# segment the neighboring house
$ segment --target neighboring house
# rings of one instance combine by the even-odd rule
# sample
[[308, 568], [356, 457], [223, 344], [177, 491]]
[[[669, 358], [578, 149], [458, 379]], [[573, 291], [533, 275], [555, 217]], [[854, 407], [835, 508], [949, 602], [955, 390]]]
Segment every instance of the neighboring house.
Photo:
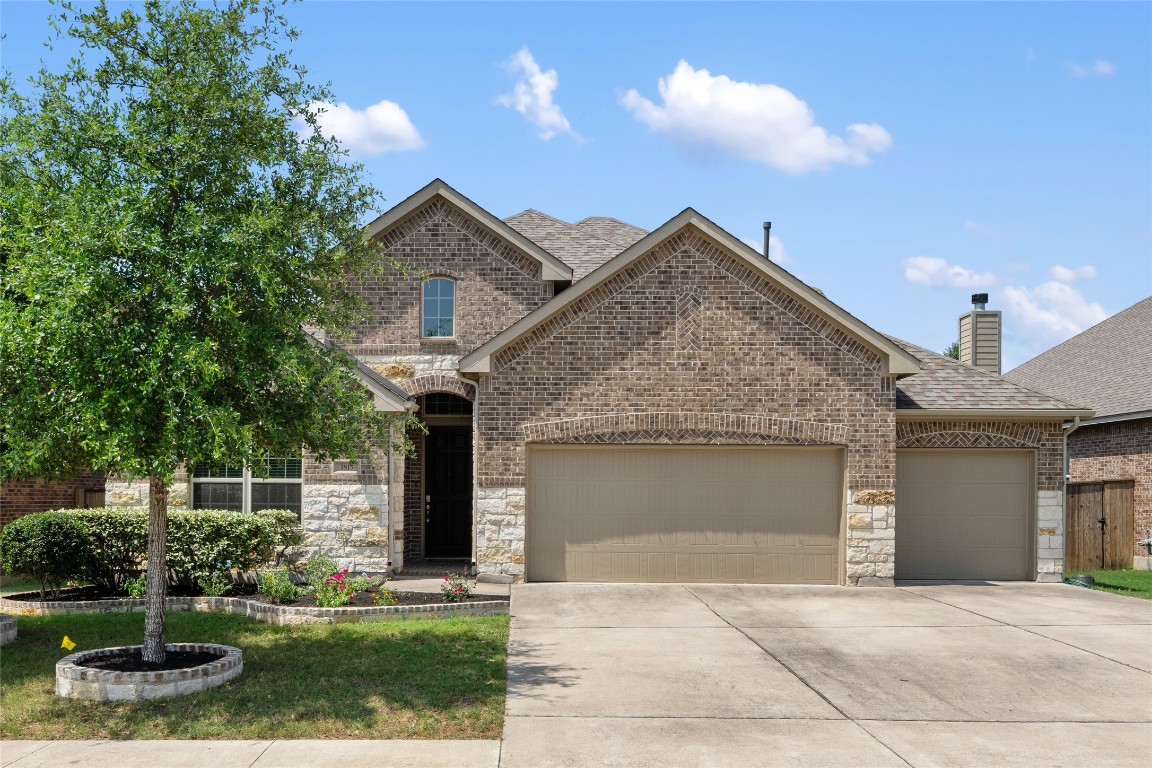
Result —
[[38, 479], [13, 480], [0, 484], [0, 528], [17, 518], [30, 513], [65, 508], [104, 507], [104, 496], [105, 476], [101, 474], [84, 474], [57, 483]]
[[[530, 210], [501, 221], [438, 179], [378, 218], [368, 229], [388, 255], [415, 268], [412, 278], [395, 271], [357, 286], [373, 313], [343, 344], [374, 372], [378, 407], [396, 411], [414, 408], [428, 429], [410, 434], [416, 450], [410, 458], [383, 450], [360, 462], [282, 461], [266, 481], [233, 467], [181, 478], [172, 496], [198, 506], [298, 506], [309, 547], [357, 570], [407, 569], [452, 560], [487, 579], [534, 580], [811, 583], [891, 585], [894, 578], [1061, 579], [1063, 570], [1063, 423], [1092, 413], [877, 332], [755, 250], [689, 208], [651, 233], [607, 217], [567, 223]], [[138, 485], [109, 485], [109, 503], [142, 503], [146, 492]]]
[[[1005, 378], [1035, 390], [1094, 409], [1095, 417], [1082, 423], [1068, 438], [1069, 482], [1133, 480], [1134, 543], [1147, 538], [1152, 527], [1152, 297], [1148, 297], [1005, 374]], [[1149, 548], [1136, 543], [1132, 553], [1139, 566], [1148, 567]]]

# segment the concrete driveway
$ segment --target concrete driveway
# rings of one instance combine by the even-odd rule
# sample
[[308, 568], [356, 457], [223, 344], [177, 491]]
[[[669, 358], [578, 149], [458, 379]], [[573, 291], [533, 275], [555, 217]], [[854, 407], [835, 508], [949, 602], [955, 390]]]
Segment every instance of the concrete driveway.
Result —
[[603, 766], [854, 766], [1145, 766], [1152, 757], [1152, 603], [1061, 584], [909, 584], [893, 589], [826, 587], [536, 584], [513, 587], [505, 736], [500, 763], [503, 768]]

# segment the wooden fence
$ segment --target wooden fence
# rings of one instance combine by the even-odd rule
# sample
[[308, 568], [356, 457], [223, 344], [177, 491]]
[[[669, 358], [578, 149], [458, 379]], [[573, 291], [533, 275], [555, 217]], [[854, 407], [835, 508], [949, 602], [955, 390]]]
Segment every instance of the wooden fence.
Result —
[[1129, 480], [1068, 483], [1066, 497], [1067, 511], [1065, 543], [1066, 547], [1065, 568], [1068, 573], [1102, 569], [1131, 568], [1133, 564], [1134, 534], [1134, 480]]

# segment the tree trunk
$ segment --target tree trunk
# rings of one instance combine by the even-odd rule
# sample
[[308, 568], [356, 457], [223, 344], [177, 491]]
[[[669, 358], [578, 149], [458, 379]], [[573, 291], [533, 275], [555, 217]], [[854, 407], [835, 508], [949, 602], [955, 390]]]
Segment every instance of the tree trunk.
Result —
[[147, 550], [145, 635], [142, 652], [143, 661], [162, 663], [165, 659], [165, 608], [168, 580], [166, 561], [167, 504], [168, 490], [163, 479], [155, 476], [149, 476], [148, 543]]

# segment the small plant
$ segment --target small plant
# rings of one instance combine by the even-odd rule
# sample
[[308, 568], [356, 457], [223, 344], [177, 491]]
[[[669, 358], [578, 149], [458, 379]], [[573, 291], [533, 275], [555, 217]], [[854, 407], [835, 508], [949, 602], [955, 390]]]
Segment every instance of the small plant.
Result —
[[441, 588], [442, 595], [445, 601], [451, 603], [462, 602], [471, 596], [472, 587], [465, 575], [459, 574], [446, 573]]
[[197, 583], [203, 595], [210, 597], [217, 597], [226, 595], [234, 586], [229, 576], [229, 570], [225, 567], [218, 567], [210, 573], [203, 573], [198, 576]]
[[258, 575], [259, 591], [277, 603], [291, 603], [298, 599], [304, 592], [293, 581], [291, 572], [287, 567], [270, 570], [260, 571]]
[[143, 599], [146, 595], [146, 578], [142, 575], [136, 577], [127, 579], [124, 583], [124, 588], [129, 597], [136, 599]]
[[374, 596], [373, 601], [374, 605], [381, 606], [393, 606], [398, 604], [398, 598], [395, 590], [382, 585]]
[[309, 559], [305, 564], [302, 571], [305, 581], [314, 589], [325, 582], [326, 579], [337, 571], [337, 567], [335, 561], [328, 557], [324, 556], [320, 556]]

